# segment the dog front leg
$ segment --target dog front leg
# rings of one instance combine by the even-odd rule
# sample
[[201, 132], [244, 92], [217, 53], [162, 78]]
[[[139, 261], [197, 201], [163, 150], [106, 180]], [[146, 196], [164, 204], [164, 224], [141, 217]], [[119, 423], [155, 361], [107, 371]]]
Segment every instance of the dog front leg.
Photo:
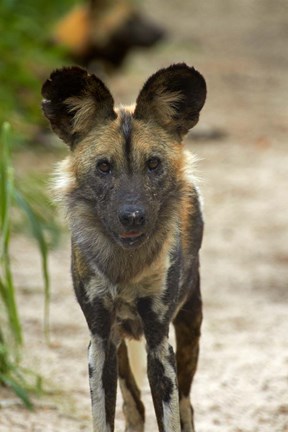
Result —
[[116, 399], [117, 375], [117, 370], [116, 347], [112, 342], [107, 343], [98, 336], [92, 336], [88, 351], [89, 379], [92, 406], [93, 426], [93, 432], [112, 432], [114, 429], [115, 407]]
[[148, 376], [159, 429], [162, 432], [180, 432], [179, 400], [178, 391], [176, 372], [175, 358], [172, 346], [169, 345], [167, 338], [164, 338], [157, 348], [151, 349], [147, 343], [147, 348], [148, 354], [147, 358]]
[[88, 350], [89, 378], [90, 390], [91, 394], [92, 410], [94, 432], [113, 432], [114, 428], [114, 422], [116, 398], [117, 380], [117, 352], [115, 344], [111, 341], [111, 335], [112, 317], [111, 312], [105, 304], [102, 299], [97, 297], [89, 298], [86, 292], [84, 284], [74, 276], [74, 285], [77, 297], [87, 322], [91, 336], [91, 341]]
[[[150, 298], [144, 298], [139, 301], [138, 310], [143, 322], [144, 333], [146, 338], [147, 360], [147, 367], [148, 375], [158, 426], [160, 432], [180, 432], [179, 400], [175, 356], [172, 346], [168, 343], [169, 322], [166, 318], [161, 319], [160, 315], [155, 312], [155, 306]], [[157, 309], [161, 306], [157, 300]]]

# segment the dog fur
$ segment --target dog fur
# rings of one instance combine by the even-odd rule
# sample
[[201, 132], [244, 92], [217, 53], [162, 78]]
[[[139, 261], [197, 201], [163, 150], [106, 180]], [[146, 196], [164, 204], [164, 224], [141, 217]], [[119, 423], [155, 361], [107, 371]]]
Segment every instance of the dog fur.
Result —
[[[125, 338], [139, 339], [144, 335], [146, 343], [148, 375], [159, 431], [166, 432], [194, 432], [193, 410], [190, 401], [190, 390], [197, 364], [202, 316], [199, 269], [199, 252], [202, 240], [203, 224], [199, 194], [193, 175], [193, 157], [184, 149], [182, 138], [197, 122], [206, 97], [205, 79], [195, 69], [184, 64], [176, 64], [157, 72], [148, 79], [139, 94], [134, 108], [121, 107], [115, 110], [113, 98], [101, 80], [78, 67], [64, 68], [53, 72], [42, 88], [43, 110], [54, 131], [70, 148], [69, 156], [59, 165], [55, 187], [57, 197], [66, 210], [72, 237], [72, 274], [75, 293], [86, 319], [91, 337], [88, 358], [94, 432], [113, 432], [114, 426], [117, 380], [118, 376], [124, 402], [123, 409], [126, 420], [126, 431], [140, 432], [144, 431], [144, 407], [129, 364]], [[168, 341], [169, 325], [172, 321], [175, 327], [176, 355]]]

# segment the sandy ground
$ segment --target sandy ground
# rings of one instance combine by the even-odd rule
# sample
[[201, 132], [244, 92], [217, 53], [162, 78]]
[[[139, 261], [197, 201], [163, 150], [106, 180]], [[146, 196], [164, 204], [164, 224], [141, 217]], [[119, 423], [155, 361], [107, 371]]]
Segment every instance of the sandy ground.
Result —
[[[123, 72], [107, 79], [118, 101], [129, 102], [134, 100], [143, 81], [158, 68], [176, 61], [185, 61], [196, 66], [207, 77], [208, 99], [199, 125], [186, 141], [187, 146], [199, 156], [198, 172], [205, 201], [206, 230], [202, 254], [202, 288], [205, 314], [199, 366], [193, 390], [197, 432], [288, 432], [288, 249], [287, 219], [288, 201], [287, 192], [288, 170], [287, 140], [288, 124], [288, 6], [286, 1], [221, 1], [207, 2], [159, 0], [145, 2], [145, 10], [170, 30], [170, 40], [153, 51], [132, 55]], [[18, 298], [26, 336], [25, 364], [43, 376], [46, 394], [35, 401], [35, 412], [29, 412], [17, 404], [13, 395], [0, 389], [0, 432], [62, 432], [91, 431], [90, 407], [86, 361], [88, 334], [84, 320], [73, 295], [69, 273], [69, 240], [65, 240], [60, 248], [51, 255], [50, 264], [53, 286], [51, 309], [51, 346], [45, 344], [42, 329], [43, 302], [38, 257], [33, 245], [27, 239], [17, 238], [13, 244], [14, 265], [19, 292]], [[147, 415], [147, 431], [157, 431], [148, 385], [146, 380], [142, 389]], [[120, 398], [117, 404], [116, 431], [124, 431]], [[46, 171], [52, 168], [39, 162], [38, 167]], [[31, 155], [31, 168], [38, 157]]]

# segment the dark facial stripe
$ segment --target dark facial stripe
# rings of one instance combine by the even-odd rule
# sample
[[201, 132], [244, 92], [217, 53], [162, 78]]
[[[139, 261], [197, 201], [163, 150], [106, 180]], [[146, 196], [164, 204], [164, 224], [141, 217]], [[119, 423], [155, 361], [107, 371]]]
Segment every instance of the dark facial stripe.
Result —
[[128, 169], [131, 170], [131, 160], [132, 142], [131, 138], [132, 128], [132, 117], [130, 113], [128, 111], [122, 110], [120, 113], [121, 123], [121, 127], [123, 132], [124, 138], [124, 148], [125, 156], [128, 162]]

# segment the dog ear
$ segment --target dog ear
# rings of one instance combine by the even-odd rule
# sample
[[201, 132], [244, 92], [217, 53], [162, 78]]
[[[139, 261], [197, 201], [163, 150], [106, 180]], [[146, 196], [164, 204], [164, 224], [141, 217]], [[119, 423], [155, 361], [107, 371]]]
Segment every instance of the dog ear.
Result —
[[161, 69], [149, 78], [142, 89], [137, 99], [134, 117], [140, 120], [156, 122], [162, 127], [174, 135], [182, 137], [198, 122], [200, 112], [204, 104], [206, 97], [206, 84], [204, 79], [200, 73], [193, 68], [183, 63], [173, 65], [165, 69]]
[[43, 100], [42, 103], [42, 108], [45, 115], [49, 120], [52, 128], [59, 137], [71, 147], [98, 122], [102, 122], [113, 120], [116, 116], [114, 109], [114, 101], [112, 96], [102, 81], [94, 75], [90, 75], [84, 70], [78, 67], [71, 67], [54, 71], [48, 80], [43, 84], [42, 91]]

